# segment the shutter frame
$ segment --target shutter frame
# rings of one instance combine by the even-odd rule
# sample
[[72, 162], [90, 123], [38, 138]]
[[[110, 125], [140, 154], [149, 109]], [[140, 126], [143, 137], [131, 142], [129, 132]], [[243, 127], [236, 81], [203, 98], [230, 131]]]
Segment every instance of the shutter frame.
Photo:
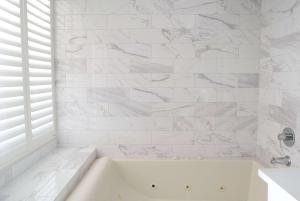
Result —
[[[3, 44], [0, 49], [0, 77], [6, 77], [0, 81], [0, 168], [5, 167], [11, 164], [47, 143], [55, 139], [56, 121], [55, 104], [54, 55], [53, 42], [54, 37], [53, 32], [53, 0], [2, 0], [0, 7], [0, 21], [4, 21], [4, 24], [11, 23], [12, 26], [0, 27], [0, 44]], [[35, 13], [36, 19], [42, 19], [38, 22], [34, 22], [35, 18], [28, 19], [28, 14], [33, 11], [28, 11], [28, 5], [32, 8], [39, 10], [39, 12]], [[5, 7], [10, 4], [13, 5], [9, 11], [1, 13]], [[33, 102], [33, 98], [43, 99], [41, 102]], [[5, 21], [6, 14], [12, 18]], [[12, 80], [17, 80], [21, 77], [21, 81], [16, 82]], [[40, 11], [44, 16], [38, 17]], [[18, 59], [10, 59], [10, 55]], [[47, 21], [48, 24], [39, 24]], [[10, 40], [5, 40], [8, 35]], [[16, 120], [12, 118], [19, 116]], [[6, 67], [1, 69], [2, 65]], [[29, 28], [29, 23], [32, 23]], [[5, 27], [11, 27], [10, 29]]]

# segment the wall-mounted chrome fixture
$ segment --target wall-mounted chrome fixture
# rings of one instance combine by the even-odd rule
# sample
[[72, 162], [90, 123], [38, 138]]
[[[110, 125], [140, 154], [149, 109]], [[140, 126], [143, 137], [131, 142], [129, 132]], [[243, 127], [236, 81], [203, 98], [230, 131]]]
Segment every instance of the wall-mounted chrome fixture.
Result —
[[282, 157], [273, 157], [270, 162], [272, 163], [270, 164], [279, 164], [289, 166], [291, 166], [291, 158], [289, 156], [286, 156]]
[[290, 128], [284, 128], [282, 134], [281, 132], [278, 136], [278, 140], [279, 140], [281, 144], [282, 142], [288, 147], [292, 147], [295, 143], [295, 135], [294, 131]]

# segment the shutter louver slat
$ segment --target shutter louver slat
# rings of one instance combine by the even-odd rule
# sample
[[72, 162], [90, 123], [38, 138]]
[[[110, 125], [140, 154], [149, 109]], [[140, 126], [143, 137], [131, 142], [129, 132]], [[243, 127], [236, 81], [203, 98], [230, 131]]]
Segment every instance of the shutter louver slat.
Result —
[[0, 65], [4, 65], [11, 66], [19, 67], [23, 64], [21, 63], [23, 62], [9, 59], [0, 58]]
[[21, 44], [17, 42], [9, 40], [5, 40], [5, 38], [4, 40], [5, 36], [1, 36], [1, 33], [0, 35], [0, 43], [12, 46], [19, 47], [21, 46]]
[[0, 130], [3, 131], [1, 130], [6, 130], [7, 128], [11, 128], [21, 125], [23, 125], [25, 120], [24, 117], [23, 113], [22, 115], [17, 116], [9, 118], [4, 119], [6, 120], [1, 120], [0, 123]]
[[[43, 78], [39, 77], [33, 77], [31, 76], [30, 84], [33, 86], [49, 85], [53, 82], [52, 81], [51, 78], [47, 77]], [[0, 83], [1, 85], [1, 81]]]
[[21, 34], [18, 32], [7, 29], [3, 28], [5, 27], [0, 26], [0, 32], [4, 32], [2, 33], [7, 34], [13, 36], [17, 38], [21, 38]]
[[6, 17], [0, 16], [0, 21], [6, 22], [11, 24], [12, 25], [17, 26], [15, 27], [19, 27], [21, 25], [19, 23], [14, 21], [15, 20], [4, 18]]
[[17, 7], [13, 7], [16, 5], [10, 3], [10, 2], [6, 0], [2, 2], [1, 1], [0, 7], [1, 13], [8, 13], [18, 18], [20, 18], [20, 12], [19, 12]]
[[31, 16], [32, 16], [39, 19], [39, 20], [45, 22], [43, 23], [48, 23], [49, 25], [50, 21], [44, 18], [33, 12], [29, 10], [28, 11], [28, 15]]
[[39, 47], [30, 46], [29, 48], [30, 50], [40, 52], [46, 54], [51, 54], [50, 50], [44, 49], [43, 49]]
[[21, 56], [21, 51], [18, 49], [10, 47], [5, 47], [5, 45], [1, 45], [0, 48], [0, 54], [10, 56], [17, 57], [21, 57], [22, 55]]
[[52, 89], [52, 86], [50, 85], [44, 85], [42, 86], [32, 86], [30, 92], [31, 90], [31, 94], [36, 94], [47, 93], [51, 93]]
[[18, 77], [6, 77], [0, 76], [0, 87], [2, 88], [1, 92], [3, 89], [3, 87], [11, 87], [22, 86], [23, 82], [22, 83], [22, 78]]
[[1, 112], [0, 120], [4, 120], [8, 118], [13, 118], [13, 117], [22, 115], [24, 112], [24, 107], [22, 106], [16, 106], [18, 107], [8, 108], [0, 110]]
[[47, 39], [45, 40], [50, 40], [50, 32], [47, 32], [43, 30], [37, 30], [41, 28], [37, 28], [33, 26], [29, 26], [28, 30], [32, 33], [41, 37], [42, 38]]
[[32, 7], [33, 7], [37, 10], [38, 10], [46, 15], [48, 15], [49, 17], [50, 13], [50, 12], [45, 11], [48, 10], [46, 9], [48, 8], [44, 9], [40, 6], [38, 6], [30, 2], [27, 3]]
[[32, 133], [33, 137], [36, 135], [42, 135], [53, 131], [53, 112], [52, 89], [52, 71], [51, 42], [50, 1], [48, 0], [39, 1], [35, 0], [27, 0], [28, 28], [28, 33], [29, 41], [28, 45], [29, 49], [29, 64], [30, 86], [31, 117], [32, 127]]
[[43, 57], [30, 54], [29, 55], [31, 60], [33, 60], [45, 62], [51, 62], [51, 60], [52, 59], [48, 58]]
[[21, 78], [22, 74], [22, 68], [18, 67], [4, 66], [0, 66], [0, 75], [3, 76], [13, 76], [11, 77], [17, 76], [19, 77], [20, 76]]
[[8, 0], [8, 2], [14, 5], [18, 8], [19, 6], [19, 1], [17, 0]]
[[48, 122], [50, 123], [47, 123], [35, 128], [32, 130], [32, 134], [35, 136], [37, 136], [42, 134], [44, 130], [48, 130], [53, 132], [54, 130], [54, 126], [53, 122]]
[[45, 101], [51, 99], [52, 96], [52, 92], [48, 93], [46, 93], [32, 94], [31, 98], [31, 102], [34, 103]]
[[42, 109], [45, 108], [52, 106], [52, 100], [48, 100], [47, 98], [47, 100], [34, 103], [30, 104], [32, 105], [32, 112], [34, 112]]
[[31, 75], [33, 77], [47, 77], [51, 76], [51, 72], [32, 72]]
[[45, 8], [46, 10], [50, 10], [50, 5], [49, 0], [37, 0], [37, 1], [41, 6], [41, 8]]
[[33, 24], [37, 24], [42, 27], [46, 29], [50, 29], [52, 28], [48, 25], [50, 24], [44, 24], [46, 23], [42, 20], [34, 16], [29, 14], [28, 17], [28, 22], [32, 23]]
[[20, 135], [25, 135], [25, 126], [23, 125], [18, 125], [18, 126], [10, 128], [6, 130], [0, 132], [0, 142], [5, 142], [19, 136]]
[[0, 109], [11, 107], [20, 106], [20, 105], [24, 105], [24, 100], [23, 96], [18, 96], [20, 97], [10, 97], [0, 98]]
[[38, 28], [45, 30], [43, 31], [51, 32], [50, 27], [47, 27], [42, 24], [37, 23], [39, 22], [35, 22], [32, 20], [28, 20], [31, 24], [37, 27], [40, 27]]
[[45, 116], [52, 115], [52, 107], [47, 107], [49, 108], [44, 108], [40, 110], [33, 112], [32, 113], [32, 120], [35, 120], [41, 118]]
[[32, 126], [33, 128], [37, 128], [45, 124], [47, 124], [53, 121], [53, 118], [52, 113], [51, 115], [43, 116], [39, 118], [35, 119], [37, 120], [32, 120]]
[[14, 97], [23, 96], [23, 91], [22, 87], [6, 87], [8, 88], [3, 87], [0, 92], [0, 97]]
[[46, 46], [48, 48], [52, 48], [49, 46], [51, 46], [50, 42], [46, 42], [42, 40], [35, 38], [33, 38], [35, 37], [30, 35], [28, 36], [29, 40], [29, 45], [30, 47], [30, 42], [32, 42], [40, 45], [41, 46]]
[[37, 69], [49, 69], [50, 71], [51, 67], [51, 64], [40, 63], [38, 64], [31, 63], [30, 66], [30, 68]]

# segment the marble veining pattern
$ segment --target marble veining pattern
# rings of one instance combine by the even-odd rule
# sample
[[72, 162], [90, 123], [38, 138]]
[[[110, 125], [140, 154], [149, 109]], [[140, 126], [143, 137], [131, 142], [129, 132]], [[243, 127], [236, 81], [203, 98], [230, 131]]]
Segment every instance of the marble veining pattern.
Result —
[[[282, 1], [274, 0], [262, 0], [262, 19], [263, 23], [261, 40], [262, 54], [260, 69], [260, 89], [259, 104], [258, 143], [257, 156], [267, 164], [272, 156], [279, 156], [290, 155], [292, 159], [292, 166], [300, 166], [300, 159], [299, 155], [300, 149], [300, 145], [298, 136], [299, 132], [300, 106], [300, 69], [299, 60], [300, 41], [299, 37], [300, 29], [299, 23], [300, 17], [300, 0], [294, 0]], [[294, 129], [296, 134], [296, 143], [293, 148], [281, 147], [277, 139], [277, 135], [286, 127], [290, 127]]]
[[58, 140], [61, 145], [74, 146], [84, 146], [95, 143], [103, 155], [134, 158], [177, 158], [251, 156], [255, 155], [257, 119], [257, 105], [259, 81], [260, 21], [260, 1], [255, 0], [93, 0], [55, 0], [55, 25], [56, 65], [57, 70], [56, 81], [58, 117]]
[[79, 181], [87, 170], [96, 157], [96, 153], [94, 148], [87, 148], [83, 149], [75, 148], [58, 148], [53, 150], [46, 156], [32, 164], [29, 169], [26, 170], [12, 181], [0, 189], [0, 195], [1, 201], [63, 201]]

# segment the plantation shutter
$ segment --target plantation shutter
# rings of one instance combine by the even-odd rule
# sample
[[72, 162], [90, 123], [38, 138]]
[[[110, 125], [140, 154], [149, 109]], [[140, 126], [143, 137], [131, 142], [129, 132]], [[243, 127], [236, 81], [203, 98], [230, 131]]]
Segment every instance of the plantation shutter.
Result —
[[25, 118], [24, 96], [23, 73], [22, 47], [20, 2], [17, 0], [1, 0], [0, 5], [0, 82], [0, 149], [5, 147], [4, 151], [13, 145], [24, 143], [26, 139]]
[[53, 80], [52, 43], [51, 34], [52, 26], [52, 2], [49, 0], [0, 0], [0, 168], [7, 163], [11, 163], [17, 160], [53, 139], [55, 135], [54, 114]]
[[51, 40], [51, 17], [50, 0], [27, 0], [28, 38], [28, 54], [29, 68], [30, 90], [31, 117], [32, 137], [53, 133], [54, 129], [53, 103], [52, 96], [52, 73]]

